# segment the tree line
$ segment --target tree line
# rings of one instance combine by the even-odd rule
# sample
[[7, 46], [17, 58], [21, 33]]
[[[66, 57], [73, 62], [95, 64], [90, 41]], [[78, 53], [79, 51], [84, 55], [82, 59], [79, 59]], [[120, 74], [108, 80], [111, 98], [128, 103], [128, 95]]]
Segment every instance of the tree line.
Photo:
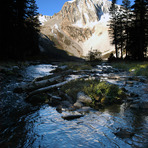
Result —
[[127, 59], [139, 60], [143, 60], [147, 57], [148, 47], [148, 1], [146, 0], [136, 0], [134, 1], [134, 5], [131, 6], [131, 4], [130, 0], [122, 0], [122, 4], [120, 7], [116, 4], [116, 0], [112, 0], [112, 4], [110, 10], [111, 18], [109, 26], [109, 32], [112, 39], [112, 44], [116, 45], [115, 46], [115, 52], [116, 58], [121, 58], [122, 60], [124, 56]]
[[1, 10], [1, 35], [0, 54], [0, 58], [3, 59], [11, 59], [9, 58], [16, 59], [24, 59], [28, 56], [31, 56], [39, 52], [38, 42], [39, 32], [39, 22], [37, 17], [38, 13], [37, 10], [38, 8], [35, 0], [7, 0], [3, 2]]

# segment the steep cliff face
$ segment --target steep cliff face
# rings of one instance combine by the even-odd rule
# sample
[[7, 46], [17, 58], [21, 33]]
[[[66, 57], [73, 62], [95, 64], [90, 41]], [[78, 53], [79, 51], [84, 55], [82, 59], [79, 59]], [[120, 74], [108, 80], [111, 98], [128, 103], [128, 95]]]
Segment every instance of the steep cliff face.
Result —
[[60, 12], [62, 16], [63, 22], [63, 23], [67, 23], [72, 24], [79, 27], [90, 27], [92, 25], [96, 23], [100, 20], [103, 15], [109, 12], [109, 8], [111, 4], [108, 0], [76, 0], [72, 1], [69, 1], [65, 3], [61, 11]]
[[103, 55], [107, 54], [113, 51], [113, 47], [110, 43], [110, 40], [108, 32], [108, 28], [107, 24], [109, 20], [109, 10], [111, 3], [110, 1], [106, 0], [74, 0], [66, 2], [63, 6], [62, 10], [53, 16], [49, 19], [45, 21], [41, 28], [41, 32], [50, 38], [58, 47], [59, 48], [67, 51], [71, 54], [79, 57], [86, 56], [91, 49], [96, 49], [101, 52], [102, 52], [102, 56]]

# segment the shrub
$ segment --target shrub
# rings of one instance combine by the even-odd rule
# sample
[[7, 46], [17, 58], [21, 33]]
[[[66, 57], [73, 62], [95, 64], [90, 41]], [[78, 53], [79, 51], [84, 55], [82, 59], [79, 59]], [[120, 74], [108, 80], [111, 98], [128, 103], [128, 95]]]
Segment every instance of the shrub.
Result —
[[97, 50], [90, 50], [88, 54], [87, 59], [91, 62], [101, 61], [102, 60], [101, 57], [101, 52], [100, 52]]
[[100, 83], [93, 85], [95, 86], [85, 87], [84, 92], [93, 99], [94, 106], [95, 105], [99, 104], [98, 103], [102, 105], [102, 106], [107, 105], [114, 104], [112, 103], [117, 103], [121, 102], [123, 98], [127, 96], [125, 94], [117, 85], [106, 83], [108, 82], [100, 82]]

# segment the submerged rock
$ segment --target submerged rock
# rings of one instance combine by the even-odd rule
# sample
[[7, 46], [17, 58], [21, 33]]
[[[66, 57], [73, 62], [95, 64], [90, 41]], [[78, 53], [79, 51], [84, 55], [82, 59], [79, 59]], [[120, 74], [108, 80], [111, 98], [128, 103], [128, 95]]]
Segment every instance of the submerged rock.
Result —
[[62, 105], [60, 105], [56, 107], [56, 111], [60, 113], [62, 113]]
[[72, 120], [85, 116], [83, 115], [66, 115], [61, 117], [65, 120]]
[[143, 102], [140, 104], [140, 108], [143, 109], [148, 109], [148, 102]]
[[91, 107], [82, 107], [82, 108], [77, 110], [77, 112], [82, 113], [83, 114], [88, 113], [93, 110]]
[[119, 137], [122, 138], [129, 138], [133, 137], [135, 133], [129, 131], [125, 129], [118, 129], [120, 130], [114, 133], [114, 134]]

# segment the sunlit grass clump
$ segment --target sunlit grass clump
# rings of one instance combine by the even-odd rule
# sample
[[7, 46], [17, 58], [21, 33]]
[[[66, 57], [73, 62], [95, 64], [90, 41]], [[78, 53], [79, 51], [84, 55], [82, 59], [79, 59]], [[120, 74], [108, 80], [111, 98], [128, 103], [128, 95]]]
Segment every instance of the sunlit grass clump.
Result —
[[107, 83], [108, 82], [101, 82], [98, 80], [85, 80], [81, 79], [83, 80], [78, 80], [72, 81], [62, 87], [61, 90], [66, 93], [70, 96], [76, 101], [78, 92], [83, 92], [87, 95], [92, 99], [92, 103], [88, 105], [94, 108], [100, 108], [105, 106], [114, 104], [121, 103], [122, 101], [126, 96], [124, 92], [116, 85]]
[[80, 70], [91, 70], [92, 68], [91, 64], [84, 62], [66, 62], [62, 63], [58, 66], [62, 66], [66, 65], [68, 67], [65, 69], [70, 69], [79, 71]]
[[118, 63], [120, 62], [116, 63], [112, 63], [112, 65], [116, 68], [122, 69], [133, 73], [134, 75], [139, 76], [144, 76], [148, 77], [148, 62], [131, 62], [133, 63], [125, 62]]

